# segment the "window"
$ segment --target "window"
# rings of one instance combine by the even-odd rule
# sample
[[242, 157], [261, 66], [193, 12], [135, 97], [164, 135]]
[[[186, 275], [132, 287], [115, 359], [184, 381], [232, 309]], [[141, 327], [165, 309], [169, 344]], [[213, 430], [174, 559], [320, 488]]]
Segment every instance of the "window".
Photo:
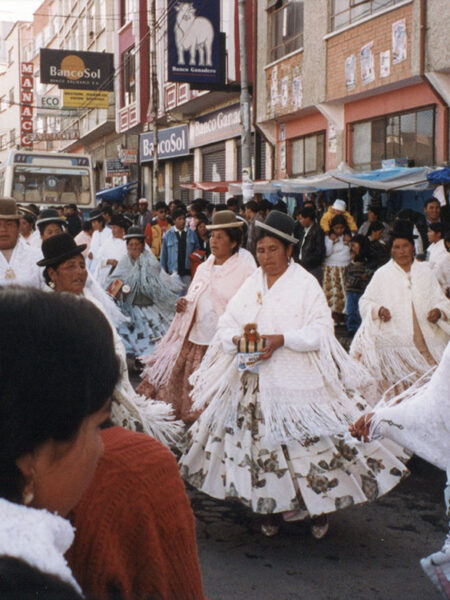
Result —
[[323, 172], [325, 171], [325, 132], [315, 134], [297, 139], [291, 142], [291, 163], [290, 176], [303, 176]]
[[131, 21], [134, 15], [134, 0], [120, 0], [120, 21], [121, 27], [130, 21]]
[[106, 0], [100, 0], [99, 7], [99, 26], [100, 30], [106, 28]]
[[304, 2], [301, 0], [279, 0], [275, 2], [269, 0], [268, 6], [269, 14], [270, 40], [270, 50], [269, 61], [272, 62], [302, 47], [303, 43], [303, 8]]
[[334, 31], [354, 23], [379, 11], [392, 6], [403, 0], [331, 0], [330, 23], [329, 31]]
[[14, 88], [11, 88], [9, 91], [9, 105], [11, 108], [14, 104]]
[[123, 89], [122, 106], [125, 106], [135, 102], [136, 96], [135, 73], [135, 49], [133, 47], [123, 53], [122, 58]]
[[388, 115], [369, 121], [353, 124], [353, 165], [360, 169], [375, 169], [382, 167], [382, 160], [391, 159], [407, 159], [412, 166], [425, 166], [434, 164], [435, 133], [435, 108], [428, 108], [417, 111]]

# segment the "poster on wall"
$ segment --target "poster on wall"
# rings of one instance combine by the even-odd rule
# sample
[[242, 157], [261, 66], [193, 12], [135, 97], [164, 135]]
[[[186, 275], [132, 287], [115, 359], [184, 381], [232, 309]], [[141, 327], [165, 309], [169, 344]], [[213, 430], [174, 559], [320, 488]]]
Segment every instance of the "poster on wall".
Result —
[[407, 41], [406, 20], [402, 19], [397, 21], [392, 24], [392, 46], [393, 64], [397, 64], [407, 59]]
[[380, 78], [390, 77], [390, 50], [386, 50], [388, 51], [380, 52]]
[[355, 87], [356, 83], [356, 55], [352, 54], [346, 58], [345, 65], [345, 73], [346, 89], [351, 90]]
[[271, 86], [270, 91], [271, 105], [272, 111], [274, 110], [276, 105], [278, 101], [278, 70], [277, 66], [275, 66], [272, 71], [271, 76]]
[[286, 173], [286, 142], [284, 141], [280, 144], [279, 151], [280, 149], [279, 160], [280, 170], [282, 174]]
[[295, 75], [293, 79], [293, 85], [292, 89], [293, 101], [294, 110], [298, 110], [302, 106], [303, 98], [302, 75], [298, 74], [298, 70], [296, 70]]
[[289, 92], [289, 78], [290, 77], [286, 76], [282, 78], [281, 83], [281, 104], [284, 109], [287, 106], [288, 102]]
[[362, 47], [360, 52], [361, 74], [362, 83], [367, 84], [374, 81], [375, 77], [374, 66], [373, 41]]
[[220, 0], [210, 0], [206, 3], [202, 0], [191, 0], [187, 2], [175, 2], [168, 12], [167, 42], [168, 56], [168, 81], [177, 82], [209, 84], [217, 84], [222, 82], [222, 70], [220, 40]]
[[336, 129], [335, 125], [330, 122], [328, 124], [328, 152], [331, 154], [336, 154], [337, 152], [337, 140]]

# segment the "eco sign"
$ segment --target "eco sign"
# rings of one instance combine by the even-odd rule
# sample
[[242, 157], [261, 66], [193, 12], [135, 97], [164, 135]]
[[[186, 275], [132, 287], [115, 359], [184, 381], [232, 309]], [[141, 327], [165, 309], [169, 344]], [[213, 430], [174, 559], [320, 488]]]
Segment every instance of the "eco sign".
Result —
[[[164, 159], [172, 158], [189, 154], [188, 135], [188, 127], [185, 125], [158, 131], [158, 159]], [[140, 134], [140, 164], [152, 160], [153, 160], [154, 146], [154, 136], [153, 132]]]
[[56, 84], [62, 89], [96, 90], [113, 91], [114, 87], [114, 80], [113, 54], [107, 53], [44, 49], [40, 49], [40, 73], [41, 83]]
[[175, 82], [217, 84], [222, 81], [220, 49], [220, 0], [192, 0], [188, 2], [175, 2], [168, 14], [168, 80]]

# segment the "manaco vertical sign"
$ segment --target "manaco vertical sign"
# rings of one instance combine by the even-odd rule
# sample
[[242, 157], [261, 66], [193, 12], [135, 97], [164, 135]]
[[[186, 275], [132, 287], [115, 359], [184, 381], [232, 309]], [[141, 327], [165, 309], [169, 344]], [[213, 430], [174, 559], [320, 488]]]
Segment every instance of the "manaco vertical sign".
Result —
[[20, 103], [20, 122], [21, 126], [20, 133], [20, 145], [29, 147], [33, 145], [32, 137], [33, 131], [33, 121], [34, 81], [33, 73], [34, 69], [33, 63], [29, 62], [20, 62], [21, 80]]
[[169, 10], [168, 17], [168, 80], [174, 82], [217, 84], [222, 82], [220, 47], [220, 0], [192, 0], [188, 2], [178, 2]]

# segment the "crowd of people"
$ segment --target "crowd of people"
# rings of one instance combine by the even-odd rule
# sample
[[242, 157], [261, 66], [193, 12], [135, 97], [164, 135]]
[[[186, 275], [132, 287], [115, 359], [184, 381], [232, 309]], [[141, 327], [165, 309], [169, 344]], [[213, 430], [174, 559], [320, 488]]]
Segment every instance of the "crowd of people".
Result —
[[[309, 520], [313, 537], [323, 539], [329, 528], [329, 514], [380, 498], [405, 478], [411, 450], [443, 469], [449, 469], [446, 407], [449, 391], [443, 364], [448, 363], [450, 331], [450, 223], [437, 198], [427, 199], [422, 220], [413, 211], [403, 210], [388, 224], [379, 205], [373, 202], [360, 228], [342, 198], [325, 206], [314, 197], [305, 197], [290, 217], [286, 203], [253, 198], [244, 205], [236, 198], [214, 205], [198, 198], [188, 208], [178, 201], [150, 206], [144, 197], [131, 206], [105, 204], [82, 216], [75, 206], [39, 209], [0, 197], [0, 427], [0, 590], [14, 592], [18, 577], [32, 588], [56, 590], [62, 598], [79, 598], [83, 592], [97, 598], [204, 598], [196, 549], [193, 514], [181, 480], [215, 499], [241, 501], [259, 520], [263, 535], [276, 535], [281, 522]], [[450, 542], [441, 551], [421, 564], [436, 586], [450, 599]], [[430, 399], [437, 388], [447, 397], [434, 414]], [[336, 338], [345, 328], [351, 343], [347, 352]], [[129, 379], [130, 367], [142, 378], [135, 391]], [[424, 425], [429, 411], [434, 424]]]

